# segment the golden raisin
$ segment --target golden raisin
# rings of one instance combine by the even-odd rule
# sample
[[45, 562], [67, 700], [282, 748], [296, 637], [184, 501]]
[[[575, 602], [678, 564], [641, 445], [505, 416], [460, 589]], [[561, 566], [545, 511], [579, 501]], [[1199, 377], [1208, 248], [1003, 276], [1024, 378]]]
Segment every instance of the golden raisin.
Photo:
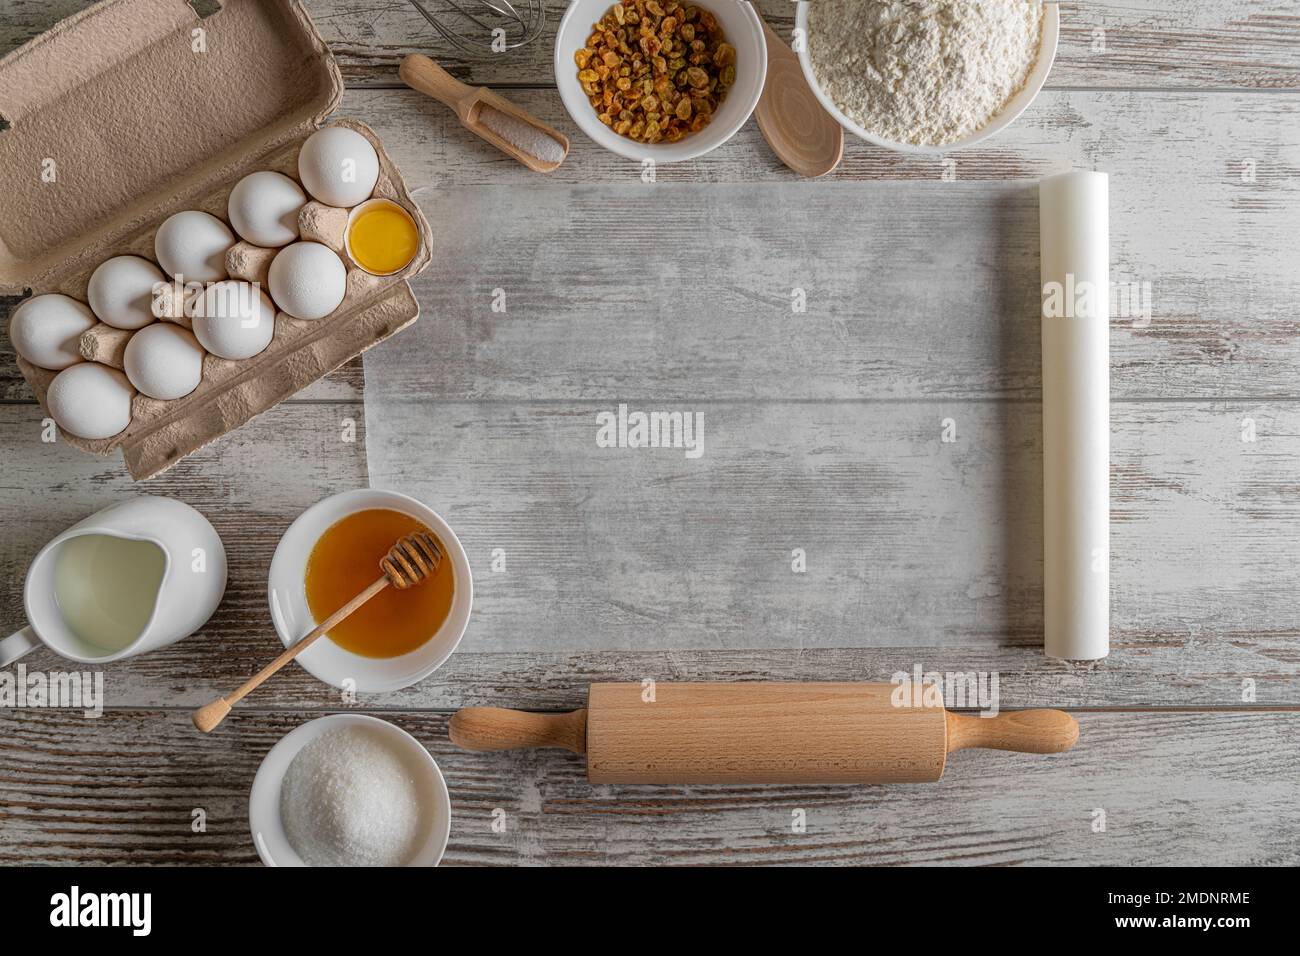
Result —
[[574, 53], [580, 83], [600, 121], [622, 135], [643, 143], [674, 142], [705, 127], [735, 81], [736, 48], [726, 42], [716, 17], [706, 9], [672, 0], [623, 0], [612, 5], [593, 27], [585, 46]]

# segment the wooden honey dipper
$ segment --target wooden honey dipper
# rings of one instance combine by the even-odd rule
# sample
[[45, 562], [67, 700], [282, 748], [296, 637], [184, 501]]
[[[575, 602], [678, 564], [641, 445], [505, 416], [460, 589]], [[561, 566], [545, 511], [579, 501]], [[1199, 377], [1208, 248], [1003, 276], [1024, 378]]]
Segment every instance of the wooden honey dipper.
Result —
[[433, 535], [426, 532], [417, 532], [401, 538], [378, 563], [383, 575], [304, 637], [288, 647], [279, 656], [227, 697], [220, 697], [194, 711], [192, 717], [195, 727], [203, 733], [210, 732], [222, 722], [236, 703], [291, 661], [323, 634], [331, 630], [389, 585], [402, 590], [424, 581], [434, 573], [444, 556]]

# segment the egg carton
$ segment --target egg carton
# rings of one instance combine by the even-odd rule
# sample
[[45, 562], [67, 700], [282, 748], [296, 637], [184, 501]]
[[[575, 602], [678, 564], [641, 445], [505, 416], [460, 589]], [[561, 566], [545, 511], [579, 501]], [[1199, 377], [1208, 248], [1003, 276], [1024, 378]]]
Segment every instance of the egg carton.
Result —
[[[62, 293], [85, 303], [90, 275], [102, 261], [126, 253], [154, 261], [154, 235], [163, 221], [178, 210], [200, 209], [224, 221], [230, 189], [248, 173], [269, 168], [296, 179], [299, 147], [336, 107], [343, 89], [337, 66], [297, 0], [224, 0], [219, 11], [202, 20], [183, 0], [105, 0], [55, 27], [0, 62], [0, 110], [13, 126], [0, 134], [0, 171], [16, 186], [14, 203], [0, 210], [0, 292]], [[379, 177], [372, 195], [400, 204], [415, 220], [422, 240], [414, 260], [394, 276], [370, 276], [353, 262], [340, 242], [341, 215], [310, 202], [302, 219], [307, 235], [336, 249], [348, 269], [344, 302], [324, 319], [302, 320], [278, 311], [271, 343], [261, 354], [240, 361], [205, 354], [201, 384], [188, 396], [166, 402], [136, 393], [129, 427], [109, 439], [89, 440], [64, 433], [63, 440], [89, 453], [110, 454], [119, 448], [133, 478], [149, 478], [278, 403], [416, 320], [420, 309], [407, 281], [431, 261], [431, 230], [375, 132], [356, 120], [337, 119], [369, 140], [379, 156]], [[240, 242], [236, 277], [264, 283], [270, 256]], [[117, 366], [126, 335], [83, 337], [83, 354]], [[56, 373], [19, 359], [19, 367], [41, 404]], [[243, 133], [213, 156], [212, 123]], [[43, 180], [38, 175], [47, 154], [66, 179]], [[122, 149], [118, 155], [84, 146], [114, 136]], [[104, 133], [105, 97], [113, 104], [115, 131]], [[280, 68], [245, 69], [248, 59]], [[200, 36], [206, 51], [193, 52]]]

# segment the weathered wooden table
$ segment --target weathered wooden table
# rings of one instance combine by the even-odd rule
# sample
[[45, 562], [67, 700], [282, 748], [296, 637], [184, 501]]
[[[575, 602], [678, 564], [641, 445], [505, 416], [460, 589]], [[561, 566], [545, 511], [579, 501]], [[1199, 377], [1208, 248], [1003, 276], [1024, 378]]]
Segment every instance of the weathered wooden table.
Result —
[[[1112, 656], [1092, 666], [1048, 661], [1041, 655], [1041, 508], [1036, 266], [1031, 266], [995, 329], [925, 312], [925, 293], [890, 277], [868, 323], [809, 314], [796, 337], [711, 336], [686, 315], [642, 362], [608, 336], [558, 351], [563, 311], [530, 322], [463, 307], [436, 268], [415, 283], [426, 317], [446, 327], [423, 387], [440, 404], [430, 441], [450, 441], [467, 479], [436, 506], [461, 533], [478, 578], [476, 615], [457, 655], [422, 685], [360, 702], [417, 735], [445, 769], [455, 809], [448, 863], [942, 863], [1300, 863], [1300, 319], [1300, 4], [1286, 0], [1101, 0], [1063, 5], [1060, 52], [1047, 89], [1015, 126], [946, 167], [849, 142], [833, 181], [879, 181], [882, 200], [905, 202], [912, 217], [865, 252], [887, 258], [891, 241], [934, 242], [963, 229], [962, 203], [995, 189], [1033, 210], [1032, 181], [1071, 162], [1112, 173], [1112, 255], [1117, 273], [1151, 283], [1152, 320], [1112, 322]], [[187, 642], [107, 669], [107, 710], [98, 720], [57, 709], [0, 709], [0, 862], [253, 863], [246, 798], [258, 761], [281, 734], [341, 702], [299, 668], [288, 669], [207, 739], [191, 731], [189, 709], [254, 672], [277, 648], [266, 605], [265, 574], [276, 540], [295, 515], [321, 497], [368, 482], [364, 441], [345, 442], [347, 420], [364, 423], [360, 360], [140, 488], [130, 484], [119, 462], [40, 443], [40, 415], [6, 345], [0, 358], [4, 623], [19, 626], [24, 569], [49, 535], [123, 495], [143, 491], [185, 499], [213, 519], [231, 554], [230, 590], [211, 624]], [[580, 760], [562, 753], [460, 754], [445, 740], [448, 713], [467, 704], [569, 709], [596, 679], [881, 679], [918, 662], [931, 669], [999, 671], [1002, 707], [1060, 706], [1077, 714], [1083, 734], [1074, 752], [1054, 758], [960, 753], [937, 786], [589, 788]], [[463, 62], [399, 0], [308, 0], [349, 84], [340, 112], [375, 127], [423, 203], [460, 191], [634, 182], [639, 170], [594, 146], [569, 123], [552, 84], [550, 32], [530, 48], [487, 64]], [[688, 516], [672, 517], [673, 485], [690, 463], [681, 460], [644, 487], [645, 505], [693, 544], [738, 533], [757, 559], [694, 577], [686, 592], [620, 594], [617, 585], [664, 564], [665, 533], [607, 554], [588, 547], [616, 539], [609, 473], [583, 424], [584, 445], [556, 451], [554, 425], [625, 400], [689, 403], [732, 429], [705, 457], [708, 478], [688, 484]], [[426, 51], [467, 80], [499, 87], [574, 138], [568, 163], [542, 181], [470, 138], [442, 108], [399, 85], [395, 64], [408, 51]], [[659, 170], [660, 184], [789, 182], [751, 121], [731, 143], [700, 160]], [[0, 7], [0, 50], [10, 50], [84, 5], [78, 0], [6, 0]], [[572, 648], [574, 627], [627, 635], [620, 653], [546, 652], [548, 635]], [[1036, 216], [1012, 216], [986, 253], [1036, 251]], [[712, 651], [656, 651], [657, 633], [720, 634]], [[993, 515], [1004, 533], [937, 546], [944, 524], [977, 529]], [[777, 575], [800, 545], [811, 555], [805, 578]], [[761, 0], [778, 31], [791, 27], [790, 4]], [[941, 445], [940, 421], [954, 417], [967, 444]], [[509, 572], [489, 571], [492, 549], [506, 549]], [[52, 655], [33, 654], [29, 669], [58, 668]], [[938, 487], [961, 493], [925, 509]], [[869, 456], [851, 436], [873, 435]]]

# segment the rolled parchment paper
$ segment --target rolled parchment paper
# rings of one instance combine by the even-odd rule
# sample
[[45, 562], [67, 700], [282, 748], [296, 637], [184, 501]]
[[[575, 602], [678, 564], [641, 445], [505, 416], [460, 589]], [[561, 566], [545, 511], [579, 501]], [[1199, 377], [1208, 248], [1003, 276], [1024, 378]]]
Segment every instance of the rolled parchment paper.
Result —
[[1108, 176], [1100, 172], [1072, 172], [1043, 179], [1039, 186], [1042, 320], [1045, 653], [1050, 657], [1077, 660], [1105, 658], [1109, 650], [1109, 291]]

